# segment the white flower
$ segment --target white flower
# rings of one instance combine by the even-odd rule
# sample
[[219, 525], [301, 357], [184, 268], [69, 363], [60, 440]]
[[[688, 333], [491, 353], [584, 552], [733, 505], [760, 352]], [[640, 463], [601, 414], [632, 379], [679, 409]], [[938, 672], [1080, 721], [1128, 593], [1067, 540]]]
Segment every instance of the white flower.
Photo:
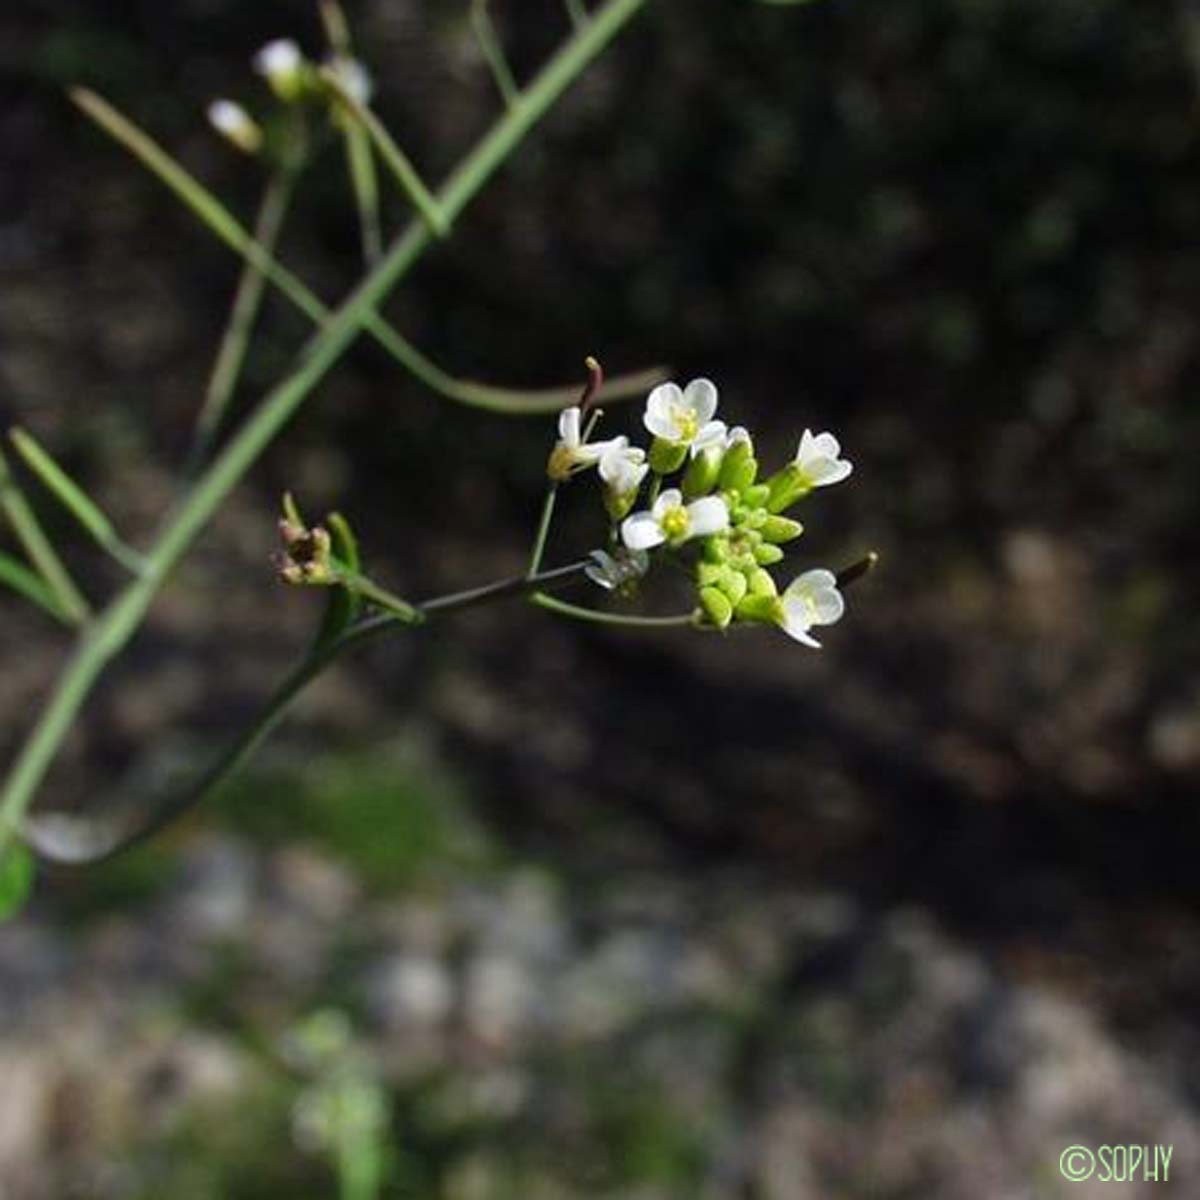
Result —
[[550, 455], [547, 472], [551, 479], [561, 482], [578, 470], [596, 465], [608, 449], [619, 442], [627, 442], [627, 438], [619, 438], [601, 442], [589, 443], [585, 441], [582, 427], [583, 413], [579, 405], [573, 405], [560, 412], [558, 427], [559, 439]]
[[808, 631], [815, 626], [835, 624], [844, 613], [844, 601], [834, 574], [826, 569], [814, 569], [800, 575], [786, 588], [781, 598], [783, 613], [781, 627], [789, 636], [811, 647], [820, 648], [820, 644]]
[[850, 461], [839, 458], [841, 450], [838, 440], [832, 433], [824, 432], [814, 436], [807, 428], [803, 434], [793, 463], [799, 471], [803, 481], [810, 488], [831, 485], [848, 477], [853, 469]]
[[674, 383], [663, 384], [653, 389], [648, 398], [643, 420], [645, 426], [655, 437], [671, 443], [689, 445], [694, 455], [707, 446], [722, 443], [726, 429], [722, 422], [713, 420], [718, 401], [717, 387], [709, 380], [701, 378], [691, 381], [683, 391]]
[[262, 130], [241, 105], [226, 99], [218, 99], [209, 104], [207, 111], [208, 120], [215, 130], [245, 153], [255, 154], [261, 146], [263, 138]]
[[644, 510], [633, 514], [622, 523], [621, 534], [625, 546], [632, 550], [646, 550], [666, 542], [677, 546], [691, 538], [711, 535], [729, 527], [729, 513], [725, 501], [719, 496], [707, 496], [684, 505], [681, 491], [673, 488], [663, 491], [649, 511]]
[[620, 436], [607, 443], [601, 444], [604, 448], [599, 459], [599, 475], [607, 487], [615, 496], [624, 497], [638, 490], [649, 469], [647, 464], [645, 451], [637, 447], [630, 446], [627, 437]]

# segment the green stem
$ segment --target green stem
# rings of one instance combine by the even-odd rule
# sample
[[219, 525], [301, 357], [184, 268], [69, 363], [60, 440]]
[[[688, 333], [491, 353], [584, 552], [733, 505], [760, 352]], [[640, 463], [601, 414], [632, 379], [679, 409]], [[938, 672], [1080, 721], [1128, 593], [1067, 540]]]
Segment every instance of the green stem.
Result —
[[[91, 608], [77, 588], [45, 534], [10, 471], [4, 455], [0, 451], [0, 504], [30, 561], [53, 595], [59, 612], [68, 623], [80, 625], [91, 616]], [[3, 843], [3, 832], [0, 828], [0, 848]]]
[[149, 816], [135, 810], [95, 817], [51, 813], [27, 818], [20, 827], [26, 840], [43, 858], [60, 863], [83, 864], [105, 860], [149, 838], [199, 803], [218, 782], [239, 768], [276, 727], [302, 691], [343, 653], [380, 637], [421, 625], [427, 616], [465, 610], [493, 600], [526, 594], [541, 588], [560, 585], [578, 578], [589, 563], [582, 561], [530, 576], [513, 577], [470, 590], [453, 593], [412, 606], [400, 601], [407, 614], [399, 615], [392, 610], [363, 619], [329, 642], [316, 645], [264, 702], [257, 715], [226, 750], [192, 784], [163, 800]]
[[530, 595], [530, 603], [545, 610], [586, 622], [632, 628], [660, 629], [675, 627], [695, 627], [697, 619], [695, 612], [673, 616], [649, 617], [605, 612], [568, 603], [539, 592]]
[[489, 11], [489, 0], [471, 0], [471, 19], [476, 36], [497, 86], [507, 106], [512, 109], [520, 100], [520, 90], [509, 66]]
[[[270, 391], [212, 463], [169, 520], [148, 554], [145, 574], [119, 593], [80, 640], [33, 729], [12, 766], [0, 796], [0, 845], [19, 828], [29, 805], [70, 728], [105, 665], [132, 637], [167, 577], [231, 491], [347, 348], [384, 298], [429, 247], [432, 236], [423, 223], [411, 223], [379, 263], [308, 343], [293, 374]], [[647, 0], [611, 0], [551, 58], [517, 105], [507, 111], [469, 154], [439, 192], [439, 204], [449, 220], [454, 220], [577, 76], [640, 9]]]
[[383, 252], [383, 240], [380, 216], [378, 184], [369, 137], [359, 125], [347, 120], [343, 132], [347, 165], [359, 218], [364, 262], [369, 269], [377, 264]]
[[324, 68], [321, 76], [349, 117], [356, 121], [371, 139], [385, 164], [391, 170], [402, 190], [436, 236], [440, 238], [446, 237], [449, 230], [436, 201], [411, 163], [374, 112], [349, 93], [333, 71]]
[[580, 28], [588, 22], [589, 16], [583, 0], [564, 0], [565, 5], [569, 18], [576, 29]]
[[206, 390], [205, 400], [197, 420], [191, 462], [197, 466], [206, 459], [218, 435], [245, 362], [250, 339], [261, 305], [267, 279], [266, 260], [273, 260], [274, 252], [286, 215], [292, 193], [295, 175], [291, 170], [285, 168], [275, 171], [267, 184], [256, 220], [252, 240], [258, 252], [246, 258], [237, 286], [229, 318]]
[[556, 484], [551, 483], [547, 491], [543, 505], [531, 552], [530, 560], [527, 574], [531, 576], [537, 573], [540, 567], [544, 554], [553, 517], [558, 489]]
[[[262, 273], [270, 283], [318, 327], [323, 327], [332, 316], [331, 310], [298, 278], [267, 253], [212, 192], [187, 172], [152, 139], [99, 96], [82, 88], [71, 91], [72, 100], [109, 135], [131, 153], [183, 202], [227, 246]], [[490, 411], [514, 414], [537, 414], [556, 411], [575, 401], [577, 385], [520, 391], [453, 377], [423, 354], [373, 310], [365, 312], [361, 326], [408, 371], [435, 392], [455, 402]], [[601, 400], [617, 400], [639, 395], [669, 376], [667, 368], [658, 367], [610, 379], [598, 394]]]

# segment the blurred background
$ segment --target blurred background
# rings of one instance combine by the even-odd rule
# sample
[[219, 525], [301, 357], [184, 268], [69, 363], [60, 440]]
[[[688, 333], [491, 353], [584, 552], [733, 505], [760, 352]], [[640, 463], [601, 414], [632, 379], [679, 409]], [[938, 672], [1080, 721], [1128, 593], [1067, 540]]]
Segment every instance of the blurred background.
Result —
[[[801, 428], [834, 429], [857, 470], [850, 483], [807, 500], [797, 562], [839, 567], [873, 547], [883, 558], [817, 656], [768, 632], [734, 639], [579, 628], [513, 603], [470, 612], [358, 655], [321, 680], [250, 768], [169, 835], [100, 869], [44, 872], [26, 916], [0, 928], [0, 1196], [206, 1199], [338, 1195], [324, 1104], [346, 1075], [383, 1144], [386, 1197], [986, 1200], [1118, 1194], [1061, 1178], [1058, 1155], [1071, 1143], [1173, 1145], [1169, 1182], [1128, 1184], [1121, 1196], [1194, 1195], [1200, 1179], [1200, 921], [1198, 917], [1200, 383], [1200, 130], [1192, 7], [1181, 0], [834, 0], [811, 6], [656, 0], [568, 96], [387, 304], [393, 323], [453, 373], [524, 387], [569, 382], [591, 352], [613, 373], [660, 363], [719, 382], [724, 417], [753, 427], [767, 465], [790, 458]], [[249, 220], [262, 177], [203, 121], [215, 94], [267, 107], [247, 60], [271, 36], [322, 45], [314, 5], [287, 2], [7, 0], [0, 21], [0, 420], [30, 427], [142, 545], [170, 502], [239, 264], [63, 97], [66, 84], [91, 85], [138, 120]], [[49, 806], [105, 806], [207, 761], [305, 645], [321, 602], [272, 576], [277, 496], [290, 486], [313, 514], [337, 505], [358, 528], [372, 573], [408, 596], [467, 586], [524, 568], [553, 424], [470, 412], [437, 399], [365, 341], [332, 373], [213, 524], [94, 699], [42, 796]], [[380, 114], [429, 179], [440, 180], [500, 109], [459, 0], [347, 0]], [[352, 202], [335, 144], [302, 184], [280, 256], [332, 303], [361, 269]], [[0, 745], [11, 755], [69, 648], [54, 624], [6, 596], [0, 626]], [[568, 30], [551, 0], [495, 0], [494, 15], [519, 78], [527, 78]], [[270, 299], [237, 401], [240, 413], [287, 368], [307, 329], [287, 306]], [[597, 542], [597, 505], [584, 488], [565, 494], [548, 561], [566, 561]], [[43, 511], [94, 596], [117, 581], [48, 504]], [[611, 409], [606, 429], [635, 432], [634, 406]], [[407, 216], [389, 197], [388, 230]]]

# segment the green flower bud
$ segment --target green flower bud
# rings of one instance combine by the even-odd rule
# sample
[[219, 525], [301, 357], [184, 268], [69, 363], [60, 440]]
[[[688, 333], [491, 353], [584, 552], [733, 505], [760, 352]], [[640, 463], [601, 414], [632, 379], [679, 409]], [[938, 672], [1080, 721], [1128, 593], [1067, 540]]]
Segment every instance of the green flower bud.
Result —
[[713, 446], [706, 448], [693, 458], [683, 478], [681, 487], [684, 498], [690, 500], [710, 493], [716, 485], [724, 452], [721, 448]]
[[622, 520], [632, 509], [638, 497], [638, 488], [619, 495], [608, 487], [603, 490], [603, 500], [606, 511], [612, 521], [617, 522]]
[[674, 442], [657, 437], [652, 442], [648, 460], [652, 471], [659, 475], [668, 475], [679, 469], [687, 457], [688, 447], [685, 442]]
[[696, 564], [696, 575], [697, 583], [701, 588], [718, 585], [724, 577], [726, 568], [722, 565], [709, 562], [701, 561]]
[[753, 550], [755, 562], [762, 566], [774, 565], [783, 559], [784, 553], [779, 546], [764, 542]]
[[783, 544], [791, 541], [800, 536], [803, 531], [803, 527], [801, 523], [779, 515], [772, 515], [767, 517], [760, 527], [760, 531], [765, 541], [777, 544]]
[[749, 591], [754, 595], [776, 596], [777, 590], [774, 578], [766, 571], [757, 567], [752, 569], [748, 577]]
[[757, 463], [754, 458], [752, 446], [747, 441], [737, 441], [725, 454], [721, 467], [719, 478], [719, 486], [724, 490], [741, 492], [753, 485], [757, 474]]
[[755, 484], [754, 486], [744, 489], [742, 495], [742, 499], [745, 504], [753, 508], [760, 508], [765, 506], [769, 495], [769, 489], [766, 484]]
[[705, 587], [700, 590], [699, 596], [702, 608], [713, 624], [720, 629], [726, 628], [732, 620], [733, 614], [733, 605], [723, 592], [714, 587]]
[[742, 599], [735, 608], [735, 613], [740, 620], [759, 623], [776, 624], [782, 620], [783, 610], [782, 602], [778, 596], [757, 594], [752, 592]]
[[778, 514], [789, 508], [811, 490], [811, 484], [805, 475], [796, 464], [792, 463], [785, 467], [767, 481], [769, 494], [766, 506], [771, 513]]
[[722, 592], [727, 596], [730, 603], [735, 606], [746, 594], [748, 590], [748, 583], [744, 574], [731, 568], [727, 568], [719, 586]]
[[702, 557], [706, 562], [716, 564], [724, 563], [729, 557], [730, 551], [728, 538], [718, 534], [705, 539], [702, 546]]

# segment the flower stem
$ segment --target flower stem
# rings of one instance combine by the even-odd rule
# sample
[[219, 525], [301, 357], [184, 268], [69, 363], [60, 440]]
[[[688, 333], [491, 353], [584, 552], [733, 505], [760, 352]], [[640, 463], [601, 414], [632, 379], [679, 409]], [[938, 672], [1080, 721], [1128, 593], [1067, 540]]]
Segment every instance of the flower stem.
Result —
[[527, 576], [534, 576], [539, 570], [546, 546], [555, 508], [557, 493], [557, 484], [552, 483], [547, 491], [532, 548]]
[[229, 318], [206, 390], [205, 400], [197, 420], [189, 464], [193, 469], [205, 460], [215, 441], [231, 401], [245, 361], [250, 339], [259, 312], [267, 278], [266, 262], [273, 261], [274, 250], [285, 219], [293, 188], [294, 172], [282, 167], [272, 175], [264, 192], [253, 233], [253, 243], [257, 249], [254, 255], [246, 259], [237, 286]]
[[611, 613], [567, 603], [537, 591], [530, 598], [530, 602], [536, 606], [552, 612], [586, 622], [633, 628], [658, 629], [696, 625], [696, 613], [658, 617]]

